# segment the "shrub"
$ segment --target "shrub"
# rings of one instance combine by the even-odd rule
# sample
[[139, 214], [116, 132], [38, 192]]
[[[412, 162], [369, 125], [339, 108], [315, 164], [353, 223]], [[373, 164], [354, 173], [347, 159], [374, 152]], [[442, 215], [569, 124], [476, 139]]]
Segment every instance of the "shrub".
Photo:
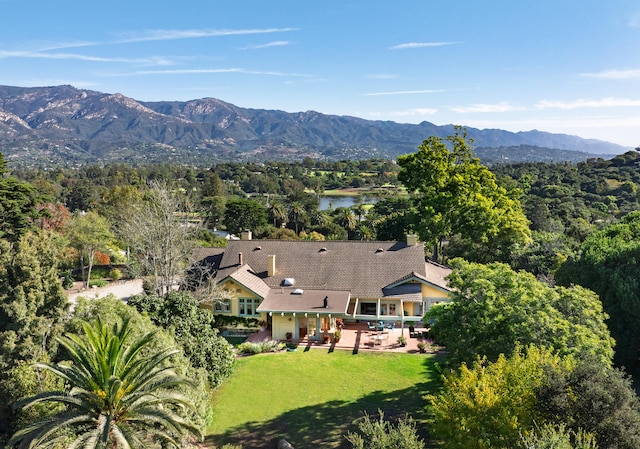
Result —
[[109, 273], [109, 267], [105, 266], [94, 266], [91, 273], [91, 278], [94, 279], [104, 279], [108, 277]]
[[62, 285], [64, 289], [69, 289], [73, 287], [74, 283], [74, 279], [71, 270], [67, 270], [63, 273], [62, 278]]
[[108, 254], [100, 252], [96, 252], [94, 258], [95, 256], [95, 263], [98, 265], [109, 265], [110, 263], [110, 257]]
[[200, 308], [196, 299], [190, 293], [173, 291], [165, 296], [160, 297], [153, 295], [136, 295], [129, 299], [128, 304], [136, 308], [140, 311], [148, 313], [153, 322], [163, 328], [171, 329], [178, 343], [182, 345], [185, 355], [194, 367], [206, 369], [211, 387], [216, 387], [231, 374], [235, 361], [233, 349], [226, 339], [220, 336], [214, 325], [214, 318], [210, 312]]
[[109, 283], [105, 280], [101, 279], [98, 279], [90, 281], [89, 286], [92, 287], [96, 287], [98, 288], [106, 286]]
[[562, 424], [558, 425], [546, 424], [530, 435], [522, 437], [520, 448], [525, 449], [598, 449], [598, 446], [593, 435], [579, 430], [576, 432], [569, 430]]
[[246, 341], [242, 343], [238, 346], [238, 351], [244, 354], [256, 354], [268, 352], [276, 352], [284, 349], [285, 345], [275, 340], [267, 340], [269, 341], [257, 342], [250, 342]]
[[401, 418], [396, 426], [385, 420], [383, 412], [379, 410], [379, 416], [378, 420], [374, 420], [366, 413], [364, 419], [358, 424], [359, 433], [348, 433], [345, 437], [352, 445], [353, 449], [422, 449], [425, 447], [424, 443], [417, 435], [415, 422], [409, 417]]
[[113, 281], [117, 281], [121, 279], [122, 278], [122, 274], [121, 270], [115, 268], [109, 271], [109, 276]]
[[535, 423], [539, 421], [540, 414], [536, 408], [536, 388], [541, 387], [545, 381], [544, 366], [557, 367], [569, 363], [553, 354], [550, 350], [531, 346], [523, 351], [519, 346], [510, 357], [500, 356], [496, 362], [487, 362], [485, 358], [480, 358], [469, 367], [465, 364], [444, 378], [444, 386], [441, 391], [428, 397], [431, 403], [434, 417], [432, 428], [435, 435], [442, 443], [441, 447], [445, 449], [476, 448], [516, 448], [521, 439], [521, 435], [528, 435]]

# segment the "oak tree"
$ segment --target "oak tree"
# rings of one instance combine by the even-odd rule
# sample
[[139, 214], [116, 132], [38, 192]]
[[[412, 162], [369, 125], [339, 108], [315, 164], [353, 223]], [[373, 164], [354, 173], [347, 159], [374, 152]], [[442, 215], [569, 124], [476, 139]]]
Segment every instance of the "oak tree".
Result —
[[496, 176], [472, 156], [471, 143], [464, 130], [444, 139], [433, 136], [424, 141], [416, 153], [398, 157], [398, 164], [401, 168], [398, 178], [412, 195], [414, 226], [421, 239], [434, 245], [434, 259], [439, 260], [445, 241], [455, 237], [464, 244], [459, 246], [466, 250], [466, 259], [487, 262], [507, 259], [511, 246], [530, 241], [530, 230], [515, 190], [510, 192], [497, 183]]

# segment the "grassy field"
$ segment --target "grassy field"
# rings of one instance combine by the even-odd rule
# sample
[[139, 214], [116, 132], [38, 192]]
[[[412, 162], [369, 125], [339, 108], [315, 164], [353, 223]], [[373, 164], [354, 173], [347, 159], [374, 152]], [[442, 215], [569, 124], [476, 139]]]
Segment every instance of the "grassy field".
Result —
[[426, 419], [424, 395], [439, 387], [435, 356], [420, 354], [375, 353], [330, 352], [313, 350], [259, 355], [239, 359], [237, 369], [233, 376], [215, 392], [212, 399], [214, 408], [213, 424], [208, 429], [207, 445], [219, 447], [227, 443], [240, 444], [246, 449], [274, 448], [279, 438], [285, 438], [296, 448], [350, 448], [343, 435], [356, 429], [355, 423], [364, 413], [375, 414], [379, 408], [384, 411], [385, 417], [393, 419], [409, 413], [422, 429]]

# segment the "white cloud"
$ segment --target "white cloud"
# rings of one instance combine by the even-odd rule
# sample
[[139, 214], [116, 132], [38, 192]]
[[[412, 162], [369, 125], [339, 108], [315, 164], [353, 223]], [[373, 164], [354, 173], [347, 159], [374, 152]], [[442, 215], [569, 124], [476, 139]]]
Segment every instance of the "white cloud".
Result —
[[557, 109], [568, 110], [582, 108], [600, 108], [623, 107], [640, 107], [640, 100], [625, 99], [610, 97], [596, 100], [588, 99], [581, 99], [569, 102], [543, 100], [536, 103], [535, 108], [539, 110], [548, 109]]
[[629, 27], [634, 28], [640, 28], [640, 12], [637, 12], [631, 16], [628, 23]]
[[226, 36], [258, 34], [281, 33], [299, 30], [296, 28], [265, 28], [263, 29], [203, 29], [181, 30], [147, 30], [139, 34], [133, 34], [125, 35], [115, 43], [143, 42], [148, 41], [173, 40], [197, 38]]
[[407, 49], [422, 48], [428, 48], [446, 46], [451, 45], [455, 45], [463, 42], [458, 42], [452, 41], [454, 42], [413, 42], [400, 44], [390, 47], [391, 50]]
[[521, 111], [526, 109], [524, 108], [503, 102], [496, 104], [474, 104], [467, 106], [463, 106], [451, 107], [450, 109], [455, 112], [460, 113], [500, 113], [504, 112]]
[[247, 50], [260, 49], [273, 47], [286, 46], [291, 45], [291, 42], [287, 41], [273, 41], [263, 44], [251, 45], [241, 48], [241, 50]]
[[427, 89], [427, 90], [400, 91], [380, 92], [363, 94], [363, 96], [376, 96], [397, 95], [405, 95], [426, 94], [444, 92], [444, 90]]
[[307, 78], [312, 77], [312, 75], [299, 73], [291, 73], [271, 71], [262, 71], [248, 70], [241, 68], [224, 68], [220, 69], [181, 69], [159, 70], [143, 70], [132, 72], [116, 74], [110, 76], [133, 76], [156, 75], [167, 75], [200, 74], [234, 73], [253, 75], [271, 76], [278, 77], [298, 77]]
[[170, 61], [162, 57], [138, 58], [105, 57], [70, 53], [52, 53], [37, 51], [4, 51], [0, 50], [0, 59], [7, 58], [27, 58], [44, 59], [67, 60], [78, 60], [96, 62], [107, 62], [144, 64], [163, 65], [169, 65]]
[[368, 79], [394, 79], [398, 77], [398, 75], [392, 74], [370, 74], [365, 77]]
[[594, 73], [584, 73], [580, 76], [602, 79], [620, 80], [640, 78], [640, 69], [628, 69], [626, 70], [612, 69]]
[[356, 114], [362, 116], [366, 115], [366, 116], [374, 118], [379, 118], [384, 117], [388, 119], [391, 118], [423, 117], [428, 116], [432, 116], [438, 112], [438, 109], [432, 108], [416, 108], [402, 111], [390, 111], [382, 113], [383, 112], [374, 112], [370, 111], [365, 114]]

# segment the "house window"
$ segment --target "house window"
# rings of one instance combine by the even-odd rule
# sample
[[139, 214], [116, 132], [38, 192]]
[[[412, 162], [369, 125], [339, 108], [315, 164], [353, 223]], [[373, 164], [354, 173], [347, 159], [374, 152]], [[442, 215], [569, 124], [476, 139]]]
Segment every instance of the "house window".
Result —
[[255, 312], [260, 303], [260, 299], [256, 298], [239, 298], [239, 316], [259, 316], [259, 313]]
[[394, 303], [382, 303], [381, 306], [381, 315], [396, 315], [396, 304]]
[[219, 301], [214, 302], [214, 312], [219, 313], [231, 313], [231, 304], [230, 300], [223, 300]]
[[376, 315], [377, 313], [377, 303], [373, 302], [364, 302], [360, 303], [360, 313], [364, 315]]

